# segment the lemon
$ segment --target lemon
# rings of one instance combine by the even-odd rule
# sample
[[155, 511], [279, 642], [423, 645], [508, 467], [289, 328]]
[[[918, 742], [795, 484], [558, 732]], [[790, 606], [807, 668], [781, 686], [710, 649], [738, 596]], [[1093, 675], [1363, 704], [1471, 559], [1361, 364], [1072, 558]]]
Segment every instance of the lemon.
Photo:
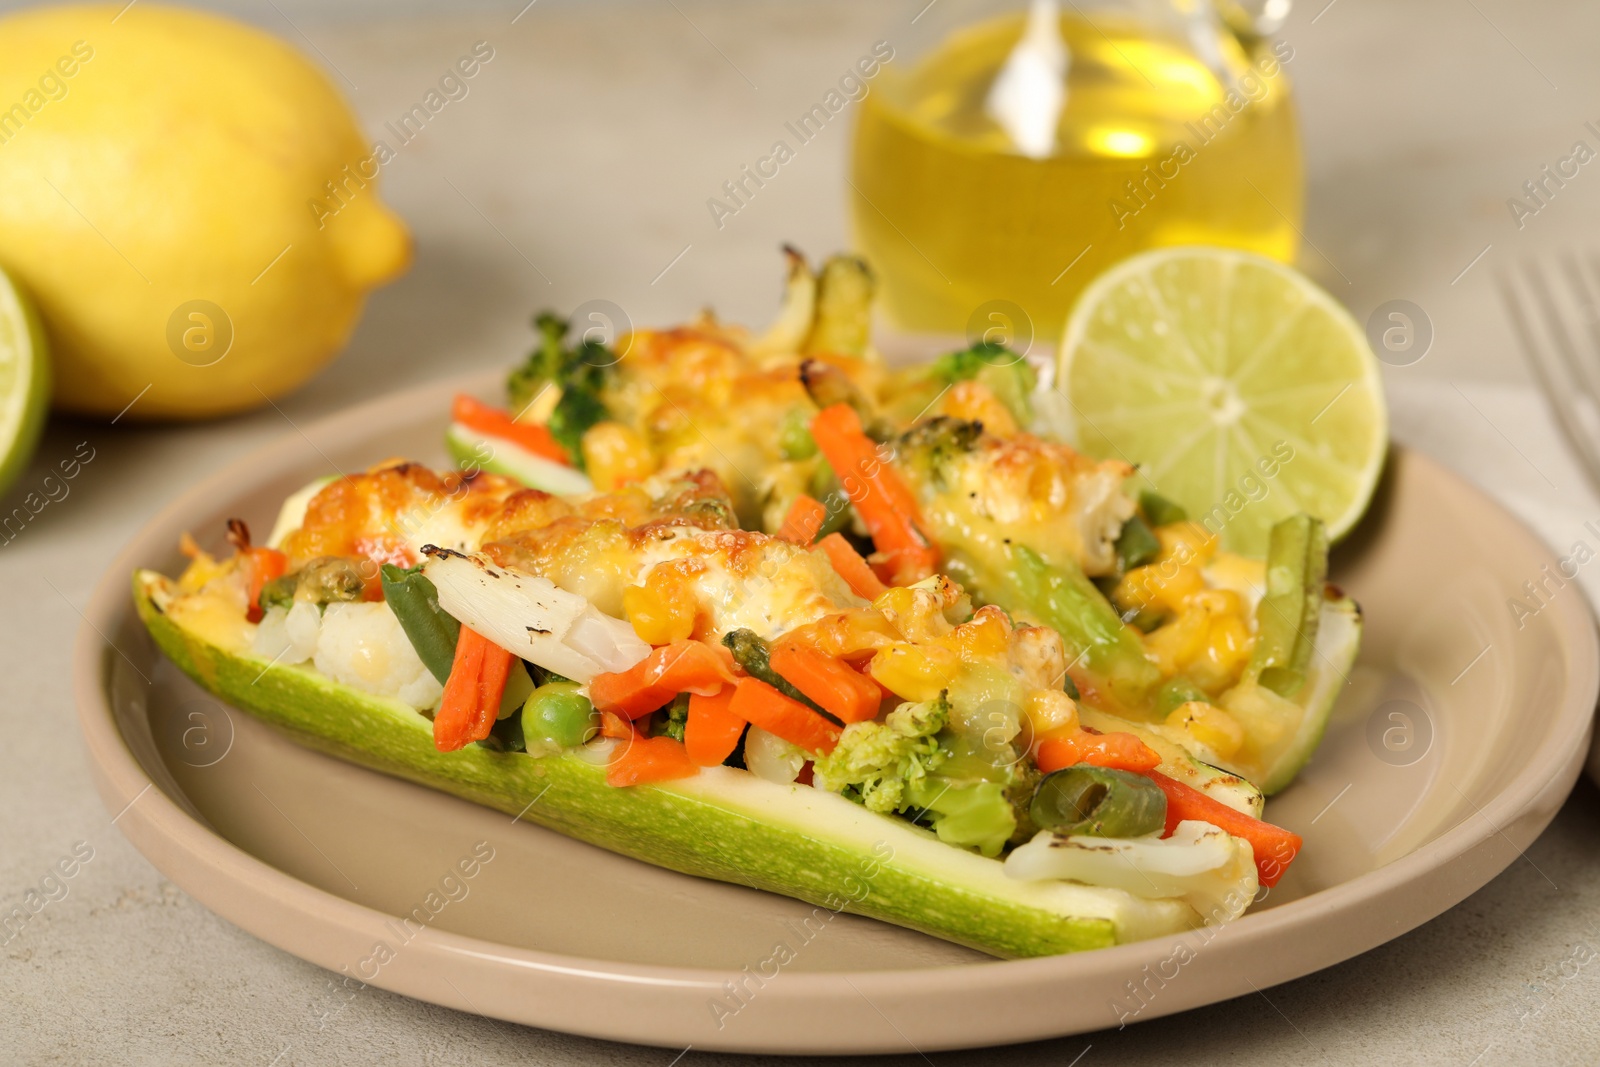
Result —
[[346, 343], [368, 291], [400, 274], [410, 259], [410, 235], [375, 195], [379, 162], [330, 79], [282, 40], [222, 17], [142, 3], [39, 8], [0, 18], [0, 264], [35, 297], [56, 358], [54, 401], [65, 411], [130, 419], [206, 417], [259, 405], [301, 384]]
[[1291, 267], [1247, 252], [1208, 247], [1182, 247], [1151, 251], [1122, 261], [1092, 282], [1073, 308], [1059, 355], [1058, 377], [1077, 444], [1091, 455], [1136, 463], [1145, 481], [1220, 536], [1224, 548], [1258, 557], [1265, 554], [1269, 529], [1279, 520], [1302, 511], [1321, 519], [1335, 540], [1355, 525], [1370, 500], [1386, 454], [1387, 418], [1378, 367], [1362, 330], [1330, 295]]
[[47, 344], [41, 327], [27, 299], [0, 270], [0, 495], [10, 486], [30, 458], [43, 429], [49, 392], [49, 364]]

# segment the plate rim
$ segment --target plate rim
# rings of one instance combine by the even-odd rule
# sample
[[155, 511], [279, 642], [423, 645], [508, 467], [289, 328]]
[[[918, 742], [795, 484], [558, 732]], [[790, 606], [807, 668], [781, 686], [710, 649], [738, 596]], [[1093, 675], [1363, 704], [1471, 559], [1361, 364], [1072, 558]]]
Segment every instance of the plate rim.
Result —
[[[299, 915], [305, 929], [333, 924], [374, 937], [393, 916], [302, 881], [241, 849], [188, 813], [146, 772], [119, 729], [108, 685], [107, 652], [125, 656], [106, 635], [118, 631], [132, 612], [128, 576], [148, 561], [151, 541], [180, 515], [261, 480], [261, 469], [297, 442], [321, 453], [320, 438], [360, 437], [354, 428], [381, 425], [384, 412], [497, 381], [500, 374], [484, 371], [427, 382], [340, 409], [259, 445], [171, 499], [130, 537], [97, 581], [75, 639], [71, 666], [77, 710], [98, 792], [124, 834], [154, 866], [209, 909], [272, 945], [337, 973], [341, 960], [234, 904], [201, 874], [231, 872], [235, 896], [241, 883], [264, 904]], [[1269, 974], [1269, 986], [1327, 968], [1399, 936], [1453, 907], [1509, 866], [1545, 827], [1574, 784], [1588, 751], [1596, 696], [1600, 694], [1600, 635], [1585, 597], [1554, 601], [1548, 608], [1571, 643], [1570, 678], [1544, 739], [1505, 786], [1480, 808], [1424, 846], [1335, 887], [1273, 908], [1220, 927], [1207, 945], [1232, 944], [1236, 953], [1273, 940], [1304, 921], [1361, 910], [1447, 871], [1502, 838], [1511, 849], [1455, 883], [1470, 887], [1418, 907], [1396, 908], [1396, 921], [1375, 940], [1355, 938], [1312, 968], [1292, 964]], [[878, 1005], [948, 992], [954, 975], [980, 968], [989, 991], [1011, 990], [1092, 970], [1136, 976], [1163, 937], [1079, 954], [886, 970], [788, 972], [759, 998], [764, 1016], [838, 996], [842, 979], [888, 1023]], [[494, 964], [499, 969], [594, 983], [609, 991], [672, 990], [695, 997], [720, 994], [734, 971], [598, 960], [515, 946], [432, 928], [407, 955], [442, 964], [465, 961]], [[609, 1026], [597, 1028], [566, 1018], [481, 1009], [464, 994], [453, 996], [408, 966], [365, 983], [472, 1013], [601, 1038], [672, 1047], [685, 1043], [627, 1023], [623, 1003], [615, 1002]], [[908, 1041], [894, 1030], [878, 1041], [818, 1033], [810, 1044], [747, 1037], [697, 1034], [695, 1047], [757, 1053], [903, 1052]], [[1554, 560], [1553, 551], [1524, 521], [1467, 479], [1422, 453], [1392, 442], [1388, 464], [1415, 465], [1459, 487], [1514, 526], [1541, 555]], [[1108, 1016], [1103, 1022], [1075, 1028], [1046, 1020], [1008, 1030], [998, 1043], [1029, 1041], [1110, 1026], [1117, 1020]], [[1138, 1015], [1141, 1021], [1249, 992], [1249, 981], [1216, 995], [1174, 996]], [[996, 1044], [988, 1032], [982, 1038], [927, 1041], [926, 1051]]]

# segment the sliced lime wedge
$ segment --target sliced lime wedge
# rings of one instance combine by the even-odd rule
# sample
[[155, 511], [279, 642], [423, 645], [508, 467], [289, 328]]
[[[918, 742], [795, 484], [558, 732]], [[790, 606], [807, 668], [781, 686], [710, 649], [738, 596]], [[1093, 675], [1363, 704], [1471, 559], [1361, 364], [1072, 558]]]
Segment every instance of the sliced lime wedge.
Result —
[[1331, 296], [1292, 267], [1249, 253], [1207, 246], [1153, 250], [1121, 262], [1095, 280], [1083, 293], [1070, 316], [1059, 357], [1059, 377], [1078, 446], [1095, 457], [1124, 459], [1139, 466], [1143, 480], [1214, 531], [1227, 549], [1260, 558], [1274, 523], [1301, 511], [1321, 518], [1334, 540], [1350, 530], [1367, 507], [1387, 453], [1387, 418], [1378, 368], [1361, 328]]
[[29, 461], [42, 431], [49, 404], [50, 384], [48, 346], [41, 324], [31, 304], [4, 272], [0, 269], [0, 494], [9, 488]]

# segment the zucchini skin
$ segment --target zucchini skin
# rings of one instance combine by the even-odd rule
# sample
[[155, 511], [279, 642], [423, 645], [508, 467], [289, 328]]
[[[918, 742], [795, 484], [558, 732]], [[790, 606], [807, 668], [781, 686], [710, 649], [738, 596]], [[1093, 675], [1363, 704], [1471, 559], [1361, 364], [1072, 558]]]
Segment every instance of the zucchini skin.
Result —
[[[1085, 950], [1194, 927], [1199, 917], [1182, 904], [1138, 901], [1112, 889], [1119, 913], [1132, 920], [1134, 936], [1119, 936], [1117, 919], [1077, 916], [1039, 905], [1023, 889], [986, 892], [982, 879], [942, 878], [917, 859], [933, 837], [912, 825], [872, 815], [874, 844], [758, 818], [702, 790], [664, 786], [609, 787], [603, 767], [569, 755], [534, 757], [472, 745], [451, 754], [435, 750], [427, 719], [401, 703], [359, 692], [301, 667], [267, 666], [266, 660], [225, 650], [172, 621], [152, 596], [167, 586], [167, 578], [142, 570], [133, 577], [136, 612], [163, 653], [197, 684], [313, 749], [496, 809], [618, 853], [687, 874], [740, 884], [900, 925], [1002, 957], [1019, 958]], [[980, 858], [952, 849], [952, 872]], [[819, 793], [822, 802], [850, 805], [845, 799]]]

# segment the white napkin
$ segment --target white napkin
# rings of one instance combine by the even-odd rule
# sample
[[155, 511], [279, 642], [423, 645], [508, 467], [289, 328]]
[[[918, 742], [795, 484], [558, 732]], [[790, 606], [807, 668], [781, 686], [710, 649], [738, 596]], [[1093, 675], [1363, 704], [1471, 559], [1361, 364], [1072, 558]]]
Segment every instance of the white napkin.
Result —
[[[1600, 500], [1566, 444], [1542, 396], [1533, 386], [1474, 383], [1442, 383], [1432, 379], [1398, 383], [1391, 378], [1386, 384], [1393, 438], [1431, 456], [1484, 489], [1537, 532], [1558, 557], [1569, 556], [1579, 541], [1600, 557]], [[1594, 606], [1600, 609], [1600, 558], [1580, 568], [1576, 578]]]

